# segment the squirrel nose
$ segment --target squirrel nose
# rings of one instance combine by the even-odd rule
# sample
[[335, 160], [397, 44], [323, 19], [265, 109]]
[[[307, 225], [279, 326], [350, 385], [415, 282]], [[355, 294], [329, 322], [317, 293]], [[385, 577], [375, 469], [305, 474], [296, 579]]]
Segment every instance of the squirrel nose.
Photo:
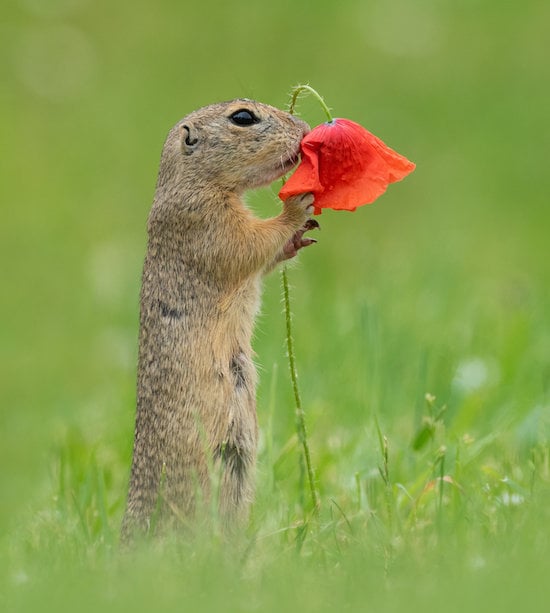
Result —
[[310, 127], [306, 122], [299, 118], [293, 115], [290, 116], [293, 121], [302, 131], [304, 136], [311, 131]]

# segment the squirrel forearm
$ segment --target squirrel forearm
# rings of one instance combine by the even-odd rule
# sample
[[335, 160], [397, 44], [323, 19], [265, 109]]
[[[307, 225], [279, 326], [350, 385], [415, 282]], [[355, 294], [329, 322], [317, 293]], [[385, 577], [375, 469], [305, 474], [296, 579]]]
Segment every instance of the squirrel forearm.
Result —
[[211, 261], [211, 269], [213, 273], [222, 276], [224, 280], [238, 281], [254, 274], [271, 270], [277, 262], [286, 258], [283, 254], [285, 246], [304, 225], [311, 211], [313, 196], [309, 194], [302, 194], [288, 200], [285, 204], [283, 210], [278, 216], [268, 219], [260, 219], [251, 215], [233, 216], [225, 227], [225, 237], [212, 240]]

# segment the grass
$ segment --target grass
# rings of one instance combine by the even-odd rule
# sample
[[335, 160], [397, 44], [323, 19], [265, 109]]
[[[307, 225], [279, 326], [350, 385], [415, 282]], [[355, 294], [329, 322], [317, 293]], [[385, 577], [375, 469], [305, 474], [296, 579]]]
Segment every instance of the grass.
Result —
[[[8, 7], [3, 27], [0, 108], [6, 153], [0, 167], [2, 291], [0, 306], [1, 405], [0, 420], [0, 609], [7, 611], [232, 610], [363, 611], [425, 610], [544, 611], [548, 600], [550, 479], [550, 268], [547, 255], [550, 181], [547, 170], [548, 94], [545, 3], [396, 3], [322, 2], [315, 10], [305, 1], [220, 8], [208, 1], [194, 6], [166, 1], [152, 9], [145, 3], [51, 3], [47, 11], [31, 1]], [[118, 550], [118, 533], [126, 494], [134, 420], [139, 278], [144, 250], [144, 232], [162, 140], [169, 126], [191, 109], [216, 100], [248, 95], [283, 107], [291, 85], [309, 81], [326, 99], [335, 114], [359, 121], [417, 164], [417, 170], [373, 205], [353, 213], [323, 212], [318, 240], [290, 270], [295, 354], [320, 505], [319, 522], [309, 521], [310, 499], [295, 426], [295, 403], [288, 372], [279, 276], [267, 278], [255, 342], [260, 372], [258, 408], [261, 431], [257, 498], [247, 533], [227, 544], [212, 532], [192, 542], [162, 541], [145, 544], [131, 555]], [[279, 211], [274, 188], [250, 194], [250, 204], [264, 216]], [[314, 103], [303, 100], [297, 109], [312, 125], [325, 120]]]

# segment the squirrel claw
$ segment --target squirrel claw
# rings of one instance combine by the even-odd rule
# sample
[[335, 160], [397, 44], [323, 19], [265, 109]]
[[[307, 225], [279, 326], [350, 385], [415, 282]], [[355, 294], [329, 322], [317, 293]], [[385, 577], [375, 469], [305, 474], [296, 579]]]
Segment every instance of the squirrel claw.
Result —
[[295, 257], [300, 249], [311, 245], [318, 242], [316, 239], [308, 237], [304, 237], [304, 233], [308, 231], [308, 230], [320, 228], [319, 224], [316, 220], [308, 219], [302, 227], [294, 233], [293, 237], [287, 242], [283, 249], [279, 260], [282, 261]]

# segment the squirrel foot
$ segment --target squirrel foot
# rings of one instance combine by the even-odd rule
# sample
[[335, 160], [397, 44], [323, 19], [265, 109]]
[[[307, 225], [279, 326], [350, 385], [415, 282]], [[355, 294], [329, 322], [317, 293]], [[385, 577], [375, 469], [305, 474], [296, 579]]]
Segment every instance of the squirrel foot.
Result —
[[316, 238], [304, 237], [305, 232], [314, 229], [320, 229], [319, 223], [313, 219], [308, 219], [302, 227], [295, 232], [293, 236], [285, 245], [280, 256], [280, 262], [295, 257], [300, 249], [304, 248], [317, 242]]

